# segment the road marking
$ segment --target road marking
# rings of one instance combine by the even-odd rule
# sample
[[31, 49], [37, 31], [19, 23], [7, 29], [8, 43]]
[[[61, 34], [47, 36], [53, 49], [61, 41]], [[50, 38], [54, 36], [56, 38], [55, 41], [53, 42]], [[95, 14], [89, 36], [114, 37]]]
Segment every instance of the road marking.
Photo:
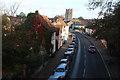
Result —
[[85, 45], [84, 48], [84, 66], [86, 66], [86, 56]]
[[84, 67], [83, 77], [84, 79], [85, 75], [86, 69]]
[[86, 70], [85, 67], [86, 69], [85, 65], [86, 67], [86, 54], [85, 45], [84, 48], [84, 69], [83, 74], [83, 78], [85, 78], [85, 74]]
[[111, 75], [106, 63], [105, 62], [103, 56], [102, 56], [100, 51], [97, 49], [97, 50], [99, 53], [101, 57], [106, 69], [110, 78], [110, 80], [112, 80]]
[[84, 66], [86, 66], [86, 60], [84, 60]]
[[[105, 62], [102, 55], [101, 55], [100, 51], [96, 48], [101, 57], [106, 69], [110, 78], [110, 80], [112, 80], [111, 75], [106, 63]], [[94, 43], [86, 36], [87, 35], [83, 35], [89, 40], [90, 40], [90, 42]]]
[[86, 53], [84, 56], [85, 60], [86, 58]]

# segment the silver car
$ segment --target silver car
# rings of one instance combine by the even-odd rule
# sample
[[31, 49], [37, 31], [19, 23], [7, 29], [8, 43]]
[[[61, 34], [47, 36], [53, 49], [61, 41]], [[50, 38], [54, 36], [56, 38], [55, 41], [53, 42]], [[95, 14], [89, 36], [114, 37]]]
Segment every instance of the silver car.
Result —
[[73, 56], [71, 52], [65, 52], [64, 54], [64, 58], [66, 58], [70, 60], [71, 62], [72, 60], [72, 56]]
[[61, 78], [65, 78], [67, 74], [68, 70], [68, 65], [66, 63], [62, 63], [58, 65], [58, 66], [54, 71], [54, 75], [57, 75], [61, 77]]
[[68, 48], [66, 52], [72, 52], [70, 53], [74, 54], [74, 48]]
[[75, 45], [69, 45], [68, 49], [69, 48], [75, 48]]
[[52, 75], [47, 79], [50, 80], [61, 80], [62, 79], [60, 75]]
[[68, 66], [70, 62], [69, 63], [69, 59], [65, 58], [61, 59], [60, 58], [60, 63], [66, 63]]

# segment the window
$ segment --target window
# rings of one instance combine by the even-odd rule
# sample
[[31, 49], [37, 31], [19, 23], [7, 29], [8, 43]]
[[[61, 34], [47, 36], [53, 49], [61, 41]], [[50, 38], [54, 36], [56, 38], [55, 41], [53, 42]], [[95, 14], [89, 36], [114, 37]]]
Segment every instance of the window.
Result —
[[42, 23], [38, 22], [38, 25], [41, 26], [41, 24]]
[[59, 68], [55, 71], [58, 72], [64, 72], [64, 68]]

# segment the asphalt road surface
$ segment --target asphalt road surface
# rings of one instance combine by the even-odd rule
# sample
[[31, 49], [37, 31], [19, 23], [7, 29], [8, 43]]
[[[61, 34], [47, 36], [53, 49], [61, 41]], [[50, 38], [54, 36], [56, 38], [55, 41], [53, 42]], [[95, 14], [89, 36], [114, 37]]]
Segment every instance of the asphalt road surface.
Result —
[[93, 79], [92, 80], [96, 79], [103, 80], [109, 80], [109, 76], [105, 66], [100, 55], [96, 49], [96, 53], [89, 53], [88, 51], [90, 43], [91, 44], [92, 44], [89, 40], [78, 32], [74, 32], [72, 33], [76, 34], [78, 40], [77, 47], [78, 45], [77, 50], [74, 55], [73, 60], [71, 64], [71, 67], [70, 67], [68, 75], [67, 80], [74, 79], [74, 80], [77, 79], [77, 80], [80, 79], [86, 79], [84, 80], [89, 79], [87, 80], [91, 79], [89, 80]]

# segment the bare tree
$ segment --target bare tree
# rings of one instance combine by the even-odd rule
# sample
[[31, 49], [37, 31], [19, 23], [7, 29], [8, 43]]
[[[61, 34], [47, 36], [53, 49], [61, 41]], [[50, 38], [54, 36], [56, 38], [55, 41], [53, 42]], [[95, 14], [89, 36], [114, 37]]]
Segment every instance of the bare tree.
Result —
[[10, 14], [11, 16], [15, 16], [15, 14], [16, 14], [19, 7], [21, 3], [16, 4], [18, 3], [14, 3], [10, 8]]
[[4, 3], [0, 3], [0, 11], [3, 13], [1, 14], [6, 14], [10, 16], [15, 16], [21, 4], [21, 2], [17, 3], [18, 2], [14, 2], [13, 4], [8, 7], [10, 8], [6, 7], [6, 4]]

